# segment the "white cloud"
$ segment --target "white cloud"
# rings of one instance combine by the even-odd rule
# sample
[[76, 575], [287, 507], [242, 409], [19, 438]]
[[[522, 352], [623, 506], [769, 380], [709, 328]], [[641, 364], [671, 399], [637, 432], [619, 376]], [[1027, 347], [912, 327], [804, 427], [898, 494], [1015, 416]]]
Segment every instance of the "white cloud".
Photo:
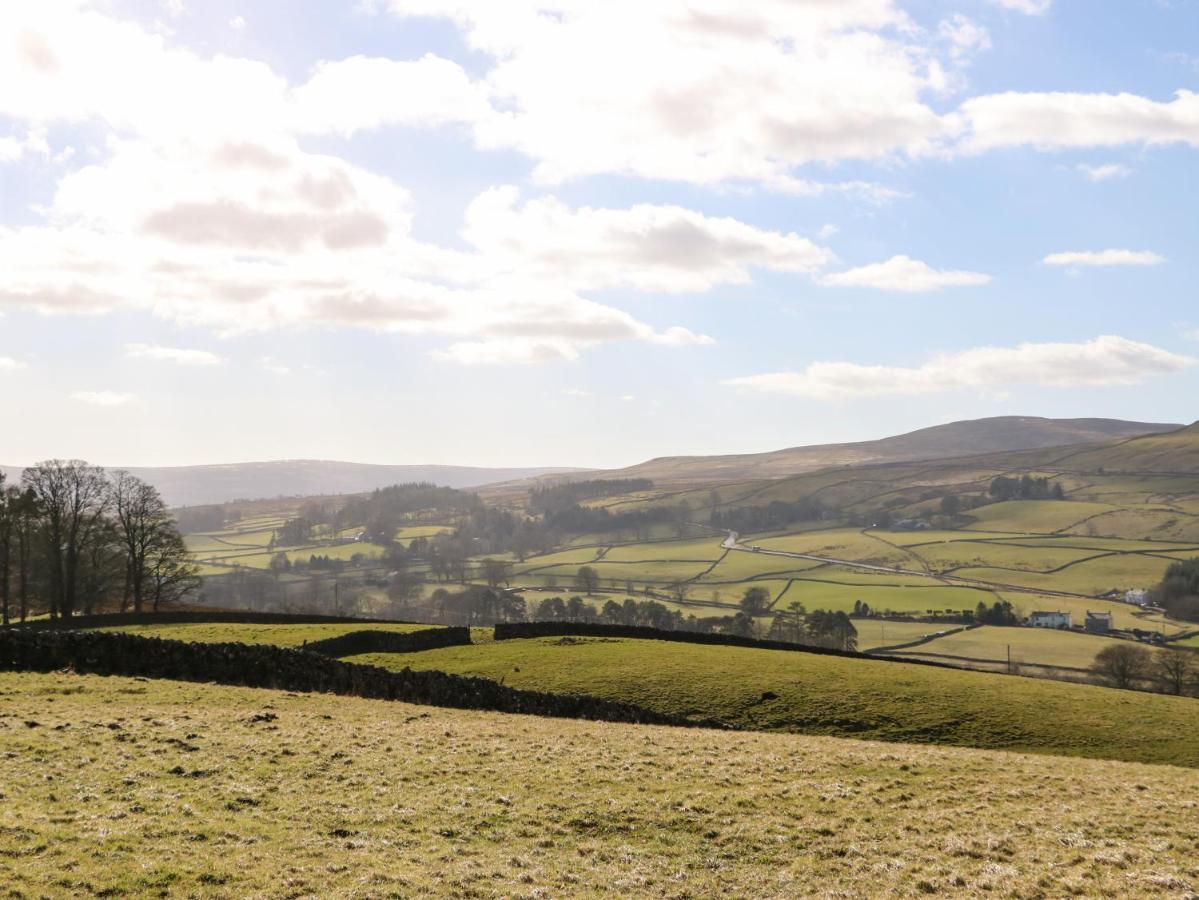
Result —
[[177, 18], [183, 15], [186, 10], [184, 0], [163, 0], [162, 4], [165, 11], [172, 17]]
[[24, 364], [13, 358], [4, 356], [0, 356], [0, 371], [10, 370], [15, 370], [24, 367]]
[[982, 273], [957, 270], [936, 270], [923, 261], [913, 259], [905, 255], [897, 255], [884, 262], [871, 264], [840, 272], [821, 276], [818, 280], [822, 285], [838, 287], [866, 287], [889, 291], [918, 292], [933, 291], [948, 287], [977, 286], [989, 283], [992, 276]]
[[833, 237], [839, 233], [840, 229], [838, 225], [831, 223], [825, 223], [817, 232], [817, 237], [823, 240], [826, 240]]
[[489, 104], [485, 87], [473, 81], [463, 68], [456, 63], [428, 53], [420, 59], [403, 61], [357, 56], [338, 61], [319, 63], [308, 81], [293, 92], [290, 113], [297, 131], [305, 133], [333, 132], [348, 136], [360, 131], [392, 125], [429, 126], [450, 123], [484, 122], [496, 115]]
[[959, 149], [969, 152], [977, 152], [1006, 146], [1031, 145], [1045, 149], [1115, 146], [1136, 143], [1151, 145], [1178, 143], [1199, 146], [1199, 94], [1180, 89], [1171, 102], [1160, 102], [1133, 94], [1035, 93], [1010, 92], [977, 97], [965, 101], [950, 119], [956, 123]]
[[1132, 173], [1132, 169], [1122, 164], [1111, 163], [1098, 165], [1078, 164], [1075, 169], [1093, 182], [1097, 182], [1127, 177]]
[[636, 400], [636, 396], [631, 394], [623, 394], [618, 399], [624, 402], [632, 402]]
[[592, 396], [591, 392], [573, 388], [566, 388], [568, 389], [563, 389], [561, 393], [566, 396], [580, 398], [584, 398]]
[[749, 5], [733, 0], [580, 3], [575, 0], [390, 0], [395, 15], [450, 18], [464, 33], [471, 46], [494, 59], [483, 81], [493, 112], [472, 122], [477, 145], [486, 148], [513, 148], [538, 161], [535, 176], [547, 184], [594, 173], [617, 173], [706, 184], [743, 180], [796, 188], [792, 169], [807, 162], [852, 158], [868, 159], [925, 147], [942, 133], [941, 119], [920, 96], [940, 81], [939, 68], [930, 64], [931, 46], [891, 0], [847, 0], [812, 3], [765, 0]]
[[125, 345], [125, 354], [129, 357], [172, 362], [186, 366], [210, 366], [222, 364], [226, 361], [220, 356], [209, 351], [193, 349], [177, 348], [141, 343], [131, 343]]
[[290, 367], [276, 361], [271, 357], [263, 357], [260, 361], [260, 367], [265, 371], [272, 374], [282, 376], [288, 375], [292, 372]]
[[938, 36], [948, 45], [951, 58], [959, 62], [964, 62], [977, 53], [990, 49], [992, 45], [988, 30], [964, 15], [956, 14], [938, 24]]
[[239, 31], [244, 30], [246, 26], [246, 21], [243, 16], [238, 15], [229, 20], [229, 26], [232, 30]]
[[517, 188], [501, 187], [488, 190], [473, 201], [466, 212], [463, 236], [480, 252], [492, 278], [505, 272], [569, 283], [576, 289], [622, 287], [663, 292], [700, 292], [715, 285], [748, 283], [753, 266], [788, 272], [813, 272], [834, 260], [833, 253], [798, 235], [759, 229], [733, 219], [709, 217], [681, 207], [640, 204], [624, 210], [569, 207], [551, 196], [518, 204]]
[[14, 162], [18, 160], [23, 156], [24, 148], [21, 142], [12, 136], [0, 137], [0, 163]]
[[1048, 11], [1052, 4], [1052, 0], [989, 0], [995, 5], [1008, 9], [1030, 15], [1038, 15]]
[[917, 367], [901, 367], [840, 362], [814, 362], [800, 372], [781, 372], [726, 379], [725, 384], [761, 392], [795, 395], [823, 400], [869, 396], [928, 394], [966, 388], [988, 389], [1006, 385], [1027, 384], [1049, 387], [1099, 387], [1137, 384], [1154, 375], [1176, 373], [1199, 364], [1197, 359], [1117, 336], [1102, 336], [1084, 343], [1024, 343], [1012, 348], [984, 347], [940, 355]]
[[70, 394], [71, 399], [87, 404], [104, 407], [114, 407], [128, 404], [137, 398], [132, 394], [103, 390], [105, 391], [77, 391]]
[[1101, 251], [1078, 251], [1053, 253], [1044, 257], [1043, 263], [1050, 266], [1089, 267], [1132, 266], [1153, 266], [1165, 262], [1165, 257], [1153, 251], [1138, 251], [1123, 249], [1109, 249]]
[[680, 326], [673, 326], [660, 333], [651, 334], [647, 338], [650, 342], [667, 346], [709, 346], [716, 343], [715, 339], [707, 335], [698, 334]]

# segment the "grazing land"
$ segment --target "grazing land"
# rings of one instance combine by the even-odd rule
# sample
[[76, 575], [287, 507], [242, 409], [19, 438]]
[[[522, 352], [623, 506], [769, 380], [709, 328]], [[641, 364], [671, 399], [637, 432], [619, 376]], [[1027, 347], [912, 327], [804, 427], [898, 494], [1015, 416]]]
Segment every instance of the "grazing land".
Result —
[[1199, 884], [1194, 773], [1180, 768], [800, 736], [652, 728], [445, 710], [385, 702], [181, 683], [69, 675], [0, 674], [0, 749], [7, 767], [0, 813], [0, 878], [12, 896], [118, 895], [197, 896], [545, 896], [790, 897], [820, 889], [838, 895], [947, 893], [963, 896], [1184, 896]]
[[1199, 767], [1199, 745], [1192, 736], [1199, 725], [1199, 700], [942, 668], [794, 652], [631, 639], [560, 637], [500, 641], [407, 654], [368, 654], [347, 660], [392, 668], [412, 667], [485, 677], [516, 687], [560, 693], [576, 693], [633, 703], [657, 711], [695, 718], [712, 718], [744, 728], [1036, 752]]

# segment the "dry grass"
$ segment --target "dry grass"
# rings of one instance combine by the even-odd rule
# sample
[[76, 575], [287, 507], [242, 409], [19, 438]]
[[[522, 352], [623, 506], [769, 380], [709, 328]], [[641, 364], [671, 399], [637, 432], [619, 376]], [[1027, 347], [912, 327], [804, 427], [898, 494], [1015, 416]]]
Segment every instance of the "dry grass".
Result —
[[360, 700], [175, 683], [58, 675], [0, 675], [0, 752], [6, 761], [0, 813], [0, 879], [11, 898], [73, 895], [215, 897], [766, 897], [948, 894], [997, 897], [1184, 896], [1199, 885], [1199, 818], [1191, 770], [784, 735], [684, 731], [461, 712]]

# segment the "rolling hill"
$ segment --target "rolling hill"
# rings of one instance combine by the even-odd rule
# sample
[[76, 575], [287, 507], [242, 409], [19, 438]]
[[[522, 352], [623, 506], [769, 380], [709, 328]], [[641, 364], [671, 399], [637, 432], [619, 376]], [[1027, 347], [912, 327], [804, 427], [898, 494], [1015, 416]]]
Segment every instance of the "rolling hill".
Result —
[[683, 456], [659, 457], [627, 468], [603, 472], [605, 478], [649, 478], [660, 484], [674, 484], [774, 478], [838, 466], [918, 461], [970, 456], [978, 454], [1097, 444], [1175, 431], [1180, 425], [1104, 419], [1056, 419], [1008, 416], [955, 422], [873, 441], [795, 447], [771, 452], [717, 456]]
[[1199, 422], [1187, 427], [1165, 433], [1146, 434], [1108, 446], [1082, 449], [1057, 459], [1057, 465], [1077, 471], [1092, 471], [1099, 470], [1139, 473], [1182, 473], [1189, 474], [1199, 472]]
[[[566, 467], [493, 468], [444, 465], [379, 465], [317, 460], [284, 460], [276, 461], [170, 467], [130, 467], [128, 471], [158, 488], [171, 506], [193, 506], [228, 502], [233, 500], [362, 493], [393, 484], [425, 481], [453, 488], [471, 488], [494, 482], [584, 471]], [[0, 472], [15, 480], [20, 477], [21, 468], [0, 466]]]

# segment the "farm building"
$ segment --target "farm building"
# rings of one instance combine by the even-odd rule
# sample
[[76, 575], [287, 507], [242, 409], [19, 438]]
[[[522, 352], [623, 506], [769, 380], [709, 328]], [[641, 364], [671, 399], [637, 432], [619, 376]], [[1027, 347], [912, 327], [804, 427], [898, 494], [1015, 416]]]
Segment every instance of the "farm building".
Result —
[[1072, 617], [1069, 612], [1053, 611], [1034, 611], [1029, 618], [1029, 625], [1033, 627], [1046, 628], [1067, 629], [1072, 626]]
[[1146, 606], [1149, 602], [1148, 591], [1141, 589], [1134, 589], [1126, 592], [1124, 596], [1124, 602], [1140, 606]]
[[909, 518], [896, 521], [891, 526], [890, 530], [894, 532], [929, 530], [931, 529], [930, 523], [922, 520]]
[[1087, 609], [1085, 621], [1085, 628], [1088, 632], [1101, 633], [1107, 633], [1111, 631], [1113, 627], [1113, 618], [1111, 612], [1093, 612]]

